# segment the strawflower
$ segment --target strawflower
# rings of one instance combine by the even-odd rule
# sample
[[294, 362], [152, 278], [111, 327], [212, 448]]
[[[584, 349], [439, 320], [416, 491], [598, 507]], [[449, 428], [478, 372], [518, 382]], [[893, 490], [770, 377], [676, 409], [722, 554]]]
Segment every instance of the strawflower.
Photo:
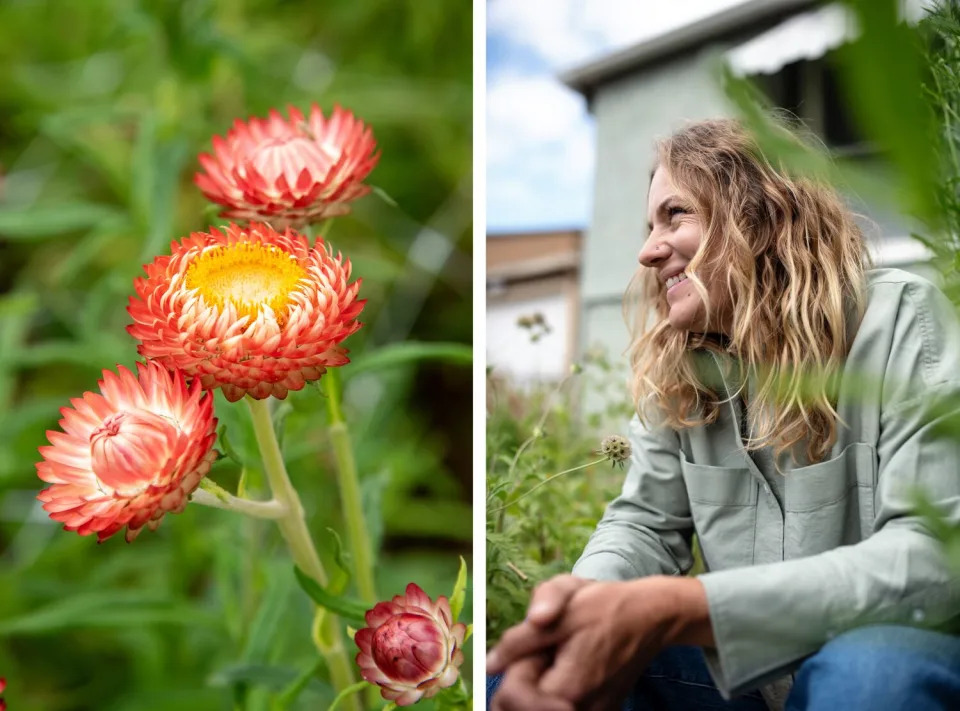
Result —
[[362, 182], [376, 164], [379, 154], [374, 153], [376, 146], [371, 130], [347, 111], [336, 106], [328, 120], [325, 116], [315, 103], [306, 119], [296, 107], [288, 107], [289, 120], [273, 109], [267, 119], [251, 118], [247, 123], [237, 120], [225, 137], [213, 137], [213, 154], [200, 154], [199, 160], [205, 172], [196, 173], [195, 182], [207, 198], [226, 207], [220, 215], [233, 219], [267, 221], [276, 227], [299, 226], [350, 212], [347, 203], [370, 192], [370, 187]]
[[100, 393], [87, 392], [71, 401], [71, 407], [62, 408], [61, 431], [47, 431], [50, 445], [38, 448], [43, 460], [36, 465], [39, 478], [53, 485], [37, 495], [52, 519], [64, 524], [64, 529], [86, 535], [96, 533], [100, 543], [126, 527], [126, 541], [132, 541], [145, 526], [155, 530], [166, 513], [182, 511], [217, 455], [212, 446], [216, 437], [212, 395], [203, 392], [197, 383], [188, 388], [182, 373], [171, 373], [157, 363], [137, 364], [137, 375], [120, 365], [117, 374], [106, 370], [99, 384]]
[[446, 597], [440, 596], [435, 603], [413, 582], [407, 586], [405, 596], [398, 595], [388, 602], [381, 602], [365, 614], [368, 627], [356, 631], [354, 639], [360, 650], [356, 660], [364, 679], [381, 687], [381, 695], [399, 706], [411, 705], [423, 698], [430, 698], [444, 688], [452, 686], [459, 678], [459, 667], [463, 661], [462, 647], [467, 627], [462, 623], [453, 624], [449, 602]]
[[235, 401], [248, 394], [257, 399], [273, 396], [283, 399], [289, 390], [300, 390], [306, 382], [319, 379], [328, 368], [350, 362], [340, 343], [362, 325], [356, 319], [365, 303], [357, 298], [360, 281], [349, 283], [350, 262], [329, 252], [320, 238], [312, 248], [304, 236], [289, 229], [280, 234], [265, 224], [254, 223], [245, 228], [232, 224], [222, 231], [198, 232], [172, 246], [172, 255], [159, 257], [145, 267], [146, 277], [135, 280], [136, 297], [131, 297], [128, 310], [134, 322], [126, 330], [140, 342], [138, 353], [199, 379], [205, 389], [221, 387], [228, 400]]

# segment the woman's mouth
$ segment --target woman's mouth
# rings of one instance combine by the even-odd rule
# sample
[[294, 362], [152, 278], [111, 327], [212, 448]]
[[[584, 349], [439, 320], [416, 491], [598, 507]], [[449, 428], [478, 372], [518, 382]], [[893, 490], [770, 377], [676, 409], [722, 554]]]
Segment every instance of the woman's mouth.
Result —
[[671, 291], [677, 286], [687, 279], [687, 275], [683, 272], [667, 279], [665, 283], [667, 290], [667, 294]]

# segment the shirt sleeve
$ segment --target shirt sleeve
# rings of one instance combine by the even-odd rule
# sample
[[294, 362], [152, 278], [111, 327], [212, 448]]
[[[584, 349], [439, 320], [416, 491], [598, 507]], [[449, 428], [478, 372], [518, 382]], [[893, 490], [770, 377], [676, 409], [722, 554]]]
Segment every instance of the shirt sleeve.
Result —
[[956, 436], [943, 436], [946, 427], [956, 430], [960, 417], [960, 331], [951, 303], [931, 285], [908, 283], [901, 299], [880, 390], [880, 425], [877, 446], [878, 470], [874, 534], [862, 542], [801, 559], [700, 575], [706, 590], [716, 647], [706, 651], [708, 666], [721, 692], [727, 699], [792, 670], [839, 632], [868, 624], [900, 624], [937, 627], [960, 613], [960, 582], [950, 569], [942, 547], [915, 512], [918, 490], [939, 507], [949, 524], [960, 525], [960, 443]]
[[692, 565], [690, 543], [693, 527], [679, 460], [680, 442], [676, 432], [666, 427], [647, 427], [635, 416], [630, 425], [631, 456], [629, 469], [620, 496], [610, 503], [572, 572], [577, 576], [601, 580], [625, 580], [656, 574], [678, 574], [688, 571]]

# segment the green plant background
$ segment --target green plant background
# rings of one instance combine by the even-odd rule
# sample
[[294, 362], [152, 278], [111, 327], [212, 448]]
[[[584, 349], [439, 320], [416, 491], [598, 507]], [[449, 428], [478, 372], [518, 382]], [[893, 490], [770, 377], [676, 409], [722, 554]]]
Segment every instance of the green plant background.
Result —
[[[35, 501], [37, 450], [69, 399], [94, 388], [101, 370], [136, 361], [135, 345], [125, 332], [127, 300], [142, 264], [167, 251], [170, 240], [223, 222], [191, 182], [199, 154], [238, 117], [263, 116], [271, 108], [344, 105], [372, 126], [383, 156], [369, 180], [397, 203], [367, 195], [333, 224], [327, 240], [351, 258], [367, 302], [361, 331], [347, 341], [355, 364], [343, 369], [345, 413], [351, 428], [368, 517], [380, 555], [376, 571], [379, 595], [387, 599], [415, 580], [431, 595], [450, 594], [461, 553], [470, 561], [471, 372], [472, 10], [469, 3], [329, 0], [12, 0], [0, 4], [0, 431], [0, 671], [9, 683], [4, 699], [17, 711], [268, 710], [276, 693], [314, 663], [308, 601], [295, 582], [288, 556], [270, 524], [194, 505], [128, 546], [119, 536], [101, 545], [51, 524]], [[326, 528], [342, 533], [323, 393], [309, 386], [278, 407], [285, 456], [322, 553], [331, 567], [335, 540]], [[236, 459], [246, 464], [254, 496], [263, 482], [245, 409], [217, 397], [216, 409]], [[324, 708], [332, 696], [320, 673], [292, 708]], [[224, 456], [211, 474], [218, 483], [234, 491], [242, 465]], [[394, 347], [407, 341], [464, 344], [450, 347]]]

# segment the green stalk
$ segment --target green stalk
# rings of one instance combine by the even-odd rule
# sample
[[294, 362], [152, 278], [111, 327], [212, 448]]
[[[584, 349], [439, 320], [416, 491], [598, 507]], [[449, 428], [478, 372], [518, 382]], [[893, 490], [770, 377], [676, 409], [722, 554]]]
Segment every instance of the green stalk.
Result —
[[330, 368], [321, 380], [325, 384], [330, 422], [329, 433], [337, 465], [337, 473], [342, 507], [346, 521], [350, 549], [354, 566], [354, 574], [360, 599], [371, 606], [377, 602], [373, 573], [372, 547], [363, 511], [358, 475], [349, 432], [340, 407], [341, 397], [339, 375], [336, 368]]
[[[252, 416], [255, 435], [262, 457], [266, 474], [274, 499], [286, 507], [286, 514], [277, 520], [278, 527], [287, 543], [296, 566], [325, 587], [329, 579], [314, 546], [305, 522], [304, 511], [298, 494], [288, 476], [271, 419], [269, 405], [266, 399], [257, 400], [248, 396], [246, 401]], [[327, 611], [324, 622], [324, 633], [321, 637], [320, 651], [326, 661], [335, 689], [339, 691], [347, 688], [354, 684], [352, 665], [344, 647], [337, 617]], [[347, 701], [357, 711], [362, 709], [355, 697]]]
[[609, 457], [606, 456], [588, 463], [564, 470], [550, 476], [537, 484], [513, 500], [493, 509], [488, 509], [488, 514], [502, 511], [523, 499], [551, 481], [561, 476], [596, 465], [609, 460]]

